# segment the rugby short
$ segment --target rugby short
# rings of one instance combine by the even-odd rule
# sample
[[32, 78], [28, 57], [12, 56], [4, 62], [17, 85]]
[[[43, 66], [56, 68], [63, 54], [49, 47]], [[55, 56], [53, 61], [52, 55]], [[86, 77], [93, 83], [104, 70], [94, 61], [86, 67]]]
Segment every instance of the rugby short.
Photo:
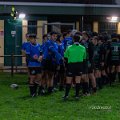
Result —
[[56, 63], [55, 65], [51, 60], [43, 60], [42, 65], [43, 72], [45, 70], [52, 72], [55, 72], [57, 67]]
[[29, 72], [30, 75], [34, 75], [41, 74], [41, 67], [30, 67], [28, 68]]
[[83, 71], [83, 63], [81, 62], [77, 62], [79, 63], [68, 63], [66, 73], [67, 78], [68, 77], [81, 76]]

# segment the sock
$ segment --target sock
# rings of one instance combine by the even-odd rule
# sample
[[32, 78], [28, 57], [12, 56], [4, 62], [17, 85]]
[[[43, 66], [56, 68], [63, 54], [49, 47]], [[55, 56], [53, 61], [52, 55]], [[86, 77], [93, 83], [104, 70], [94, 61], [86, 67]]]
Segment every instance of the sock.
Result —
[[64, 86], [62, 85], [59, 86], [59, 91], [63, 91], [64, 90]]
[[82, 82], [81, 86], [82, 84], [82, 93], [85, 94], [85, 82]]
[[66, 84], [65, 91], [65, 96], [68, 96], [69, 95], [70, 87], [71, 89], [71, 84]]
[[113, 77], [113, 82], [115, 82], [116, 78], [116, 72], [111, 73], [114, 75], [112, 75]]
[[120, 72], [118, 72], [118, 79], [120, 83]]
[[85, 93], [89, 93], [89, 86], [88, 82], [85, 82]]
[[93, 89], [93, 93], [96, 93], [97, 89], [95, 86]]
[[108, 80], [111, 87], [112, 81], [112, 74], [110, 72], [108, 75]]
[[39, 86], [38, 93], [39, 96], [42, 92], [42, 90], [45, 88], [43, 86]]
[[101, 83], [104, 85], [108, 84], [107, 83], [107, 76], [103, 75], [102, 74], [102, 78], [101, 76], [103, 82]]
[[37, 89], [38, 85], [37, 83], [34, 83], [34, 92], [37, 93]]
[[89, 92], [92, 92], [93, 87], [92, 84], [91, 80], [89, 80], [89, 82], [88, 86]]
[[98, 89], [99, 87], [99, 78], [96, 78], [96, 85]]
[[109, 82], [109, 77], [107, 76], [105, 76], [106, 82], [107, 85]]
[[89, 86], [88, 82], [83, 82], [83, 94], [89, 93]]
[[36, 95], [35, 90], [35, 85], [34, 84], [30, 84], [29, 86], [30, 92], [30, 96], [32, 96]]
[[102, 89], [102, 79], [100, 78], [98, 78], [98, 85], [99, 89]]
[[53, 91], [52, 92], [53, 88], [54, 87], [48, 87], [48, 93], [52, 93]]
[[76, 91], [75, 96], [79, 96], [80, 87], [80, 83], [76, 83], [76, 88], [75, 86]]

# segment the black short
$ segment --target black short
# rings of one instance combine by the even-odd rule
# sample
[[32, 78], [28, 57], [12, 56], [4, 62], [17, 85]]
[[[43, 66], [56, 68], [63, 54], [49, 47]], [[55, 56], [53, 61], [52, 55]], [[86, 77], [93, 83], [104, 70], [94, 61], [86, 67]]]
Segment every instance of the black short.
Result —
[[28, 68], [30, 75], [34, 75], [41, 74], [41, 67], [30, 67]]
[[94, 68], [95, 67], [92, 66], [88, 67], [88, 74], [93, 73]]
[[96, 70], [100, 70], [101, 69], [101, 65], [99, 63], [95, 63], [94, 66], [95, 71]]
[[77, 62], [79, 63], [69, 63], [67, 67], [66, 76], [71, 77], [77, 76], [81, 76], [83, 71], [83, 63], [81, 62]]
[[83, 62], [83, 69], [82, 74], [88, 74], [88, 61], [84, 61], [86, 62]]
[[57, 65], [56, 64], [52, 64], [54, 63], [50, 60], [43, 60], [42, 64], [43, 68], [42, 66], [43, 71], [46, 70], [51, 72], [55, 72], [57, 67]]
[[88, 66], [88, 74], [93, 73], [93, 72], [95, 68], [95, 64], [93, 63], [92, 62], [90, 66]]
[[64, 73], [65, 71], [65, 66], [64, 65], [60, 65], [59, 73]]
[[87, 60], [85, 63], [84, 61], [83, 68], [83, 72], [81, 73], [86, 74], [93, 73], [94, 67], [94, 65], [89, 63]]

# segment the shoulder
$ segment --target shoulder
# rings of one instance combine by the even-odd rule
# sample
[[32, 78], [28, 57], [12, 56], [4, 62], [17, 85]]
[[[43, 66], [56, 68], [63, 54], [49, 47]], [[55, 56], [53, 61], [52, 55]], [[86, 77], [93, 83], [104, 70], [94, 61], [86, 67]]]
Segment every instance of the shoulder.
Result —
[[66, 48], [69, 49], [73, 47], [73, 45], [70, 45]]
[[86, 49], [83, 45], [79, 45], [80, 48], [85, 50]]

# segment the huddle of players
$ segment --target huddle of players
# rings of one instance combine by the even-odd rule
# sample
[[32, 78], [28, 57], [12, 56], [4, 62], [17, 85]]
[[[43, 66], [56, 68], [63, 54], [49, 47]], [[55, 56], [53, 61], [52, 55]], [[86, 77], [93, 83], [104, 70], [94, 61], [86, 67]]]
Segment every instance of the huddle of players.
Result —
[[44, 35], [43, 38], [43, 42], [41, 46], [36, 40], [36, 35], [34, 34], [27, 34], [26, 38], [30, 40], [22, 44], [22, 53], [26, 56], [26, 60], [28, 68], [29, 80], [30, 95], [33, 97], [37, 95], [44, 95], [47, 90], [48, 94], [52, 93], [58, 82], [59, 84], [59, 89], [62, 90], [65, 88], [65, 94], [62, 98], [67, 99], [69, 95], [70, 87], [71, 89], [71, 84], [75, 84], [75, 98], [79, 100], [79, 92], [81, 85], [82, 87], [82, 93], [85, 95], [89, 95], [92, 91], [92, 93], [96, 93], [97, 89], [102, 89], [103, 85], [114, 82], [116, 78], [116, 74], [118, 73], [118, 77], [120, 82], [120, 40], [119, 35], [115, 34], [112, 34], [110, 40], [107, 35], [94, 33], [90, 35], [86, 32], [85, 31], [81, 33], [77, 32], [73, 35], [71, 31], [61, 34], [55, 33], [57, 32], [52, 32], [50, 33], [50, 37], [48, 39], [48, 35]]

